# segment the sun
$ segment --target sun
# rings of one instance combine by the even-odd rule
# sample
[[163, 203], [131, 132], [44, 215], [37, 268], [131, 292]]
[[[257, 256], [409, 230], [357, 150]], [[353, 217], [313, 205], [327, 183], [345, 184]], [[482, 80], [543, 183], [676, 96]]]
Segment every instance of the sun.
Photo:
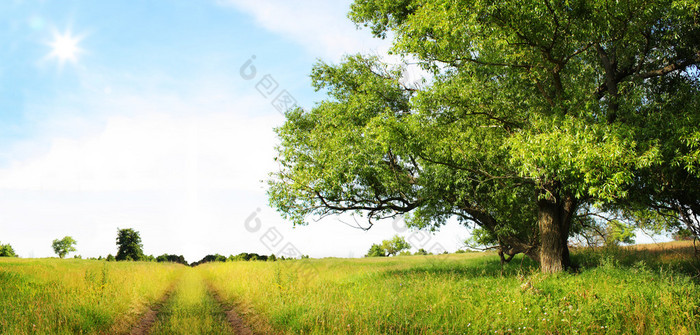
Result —
[[49, 44], [51, 51], [48, 58], [55, 58], [62, 64], [68, 62], [77, 63], [78, 56], [83, 50], [79, 47], [79, 43], [82, 39], [82, 37], [73, 35], [69, 30], [63, 33], [54, 32], [53, 40]]

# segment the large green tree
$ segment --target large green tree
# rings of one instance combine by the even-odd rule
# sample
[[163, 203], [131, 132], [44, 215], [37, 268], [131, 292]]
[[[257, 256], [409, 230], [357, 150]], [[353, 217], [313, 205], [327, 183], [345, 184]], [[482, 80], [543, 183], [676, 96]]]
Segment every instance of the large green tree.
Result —
[[64, 238], [60, 239], [55, 239], [52, 243], [52, 247], [54, 251], [60, 258], [64, 258], [67, 254], [76, 250], [74, 246], [77, 242], [73, 238], [69, 236], [65, 236]]
[[[557, 272], [569, 265], [567, 241], [580, 210], [603, 205], [618, 209], [632, 202], [648, 205], [655, 187], [686, 188], [658, 171], [689, 174], [697, 164], [697, 110], [682, 109], [696, 99], [700, 58], [700, 5], [691, 1], [552, 1], [358, 0], [352, 5], [350, 18], [359, 25], [369, 26], [376, 37], [393, 36], [393, 53], [409, 57], [430, 73], [430, 79], [416, 85], [405, 85], [401, 79], [402, 68], [385, 65], [376, 57], [349, 56], [339, 65], [317, 64], [312, 71], [313, 85], [330, 96], [309, 110], [298, 109], [287, 112], [287, 122], [277, 130], [282, 142], [278, 149], [281, 168], [270, 182], [270, 203], [294, 222], [302, 225], [307, 215], [324, 215], [350, 211], [366, 213], [371, 221], [406, 213], [412, 226], [437, 228], [453, 216], [465, 224], [475, 223], [509, 257], [521, 252], [540, 262], [543, 272]], [[685, 149], [674, 152], [666, 143], [669, 136]], [[679, 193], [670, 193], [661, 200], [679, 198]]]
[[129, 228], [127, 229], [118, 229], [118, 234], [116, 242], [118, 247], [118, 251], [116, 257], [115, 257], [117, 261], [131, 260], [134, 261], [142, 260], [144, 258], [143, 247], [139, 233], [133, 229]]

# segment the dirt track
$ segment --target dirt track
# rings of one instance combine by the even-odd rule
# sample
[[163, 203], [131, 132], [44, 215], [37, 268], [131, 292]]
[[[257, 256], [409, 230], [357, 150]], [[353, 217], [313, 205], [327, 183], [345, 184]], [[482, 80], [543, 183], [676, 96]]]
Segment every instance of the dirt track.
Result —
[[[141, 318], [138, 324], [132, 328], [130, 335], [145, 335], [149, 333], [153, 325], [156, 321], [160, 311], [170, 298], [174, 291], [176, 286], [172, 285], [160, 300], [151, 306]], [[245, 323], [238, 313], [234, 309], [231, 305], [225, 304], [219, 295], [212, 287], [208, 286], [207, 288], [212, 297], [213, 297], [222, 308], [226, 314], [226, 318], [233, 330], [233, 334], [240, 335], [255, 335]]]
[[160, 300], [153, 305], [149, 307], [148, 311], [142, 316], [138, 324], [131, 330], [130, 335], [144, 335], [148, 334], [151, 328], [157, 319], [157, 315], [160, 310], [165, 304], [168, 300], [174, 291], [176, 285], [172, 285]]
[[224, 302], [216, 291], [209, 285], [208, 289], [210, 293], [214, 298], [222, 307], [226, 314], [227, 320], [229, 321], [230, 325], [234, 331], [234, 334], [241, 335], [254, 335], [251, 329], [247, 326], [243, 320], [233, 307], [225, 303]]

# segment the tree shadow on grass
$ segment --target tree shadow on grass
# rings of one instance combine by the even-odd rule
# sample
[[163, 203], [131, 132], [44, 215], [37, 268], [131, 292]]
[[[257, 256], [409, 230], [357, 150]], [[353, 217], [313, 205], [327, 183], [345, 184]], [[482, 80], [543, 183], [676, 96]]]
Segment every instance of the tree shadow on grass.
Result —
[[398, 269], [392, 269], [381, 272], [381, 275], [388, 277], [399, 276], [426, 276], [449, 277], [472, 278], [482, 278], [487, 277], [494, 278], [515, 277], [519, 275], [526, 275], [538, 270], [538, 265], [530, 259], [521, 255], [516, 256], [508, 263], [502, 266], [498, 256], [486, 256], [482, 258], [465, 261], [464, 260], [452, 259], [447, 255], [443, 258], [430, 258], [426, 263], [422, 263], [408, 268]]
[[[691, 247], [646, 249], [620, 248], [622, 247], [593, 249], [585, 248], [572, 250], [571, 258], [578, 270], [594, 268], [611, 261], [618, 267], [623, 268], [633, 267], [643, 264], [646, 268], [656, 271], [671, 271], [693, 277], [700, 278], [700, 259], [694, 256], [695, 250]], [[425, 262], [407, 268], [391, 269], [379, 273], [384, 277], [402, 276], [427, 276], [474, 278], [505, 278], [531, 274], [539, 271], [539, 265], [523, 254], [515, 256], [512, 260], [501, 267], [500, 259], [496, 256], [486, 256], [479, 258], [466, 260], [452, 258], [449, 254], [442, 258], [431, 256]]]
[[641, 249], [630, 247], [581, 248], [572, 252], [572, 260], [583, 267], [588, 268], [592, 268], [597, 267], [604, 263], [612, 261], [615, 266], [624, 268], [636, 266], [642, 263], [646, 268], [657, 271], [664, 270], [669, 270], [694, 277], [700, 277], [700, 260], [695, 254], [695, 250], [691, 244], [690, 246], [649, 248]]

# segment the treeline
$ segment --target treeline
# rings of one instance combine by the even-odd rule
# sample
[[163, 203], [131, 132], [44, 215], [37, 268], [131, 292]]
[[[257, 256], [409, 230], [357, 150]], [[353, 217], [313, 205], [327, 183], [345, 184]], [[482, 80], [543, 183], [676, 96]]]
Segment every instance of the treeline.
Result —
[[[210, 262], [220, 262], [243, 261], [281, 261], [288, 260], [294, 258], [286, 258], [282, 256], [278, 258], [273, 254], [269, 255], [262, 255], [255, 253], [248, 253], [244, 252], [236, 255], [231, 255], [227, 257], [219, 254], [209, 255], [206, 256], [199, 261], [191, 264], [192, 267], [202, 264]], [[307, 259], [310, 257], [307, 255], [302, 255], [300, 259]]]

